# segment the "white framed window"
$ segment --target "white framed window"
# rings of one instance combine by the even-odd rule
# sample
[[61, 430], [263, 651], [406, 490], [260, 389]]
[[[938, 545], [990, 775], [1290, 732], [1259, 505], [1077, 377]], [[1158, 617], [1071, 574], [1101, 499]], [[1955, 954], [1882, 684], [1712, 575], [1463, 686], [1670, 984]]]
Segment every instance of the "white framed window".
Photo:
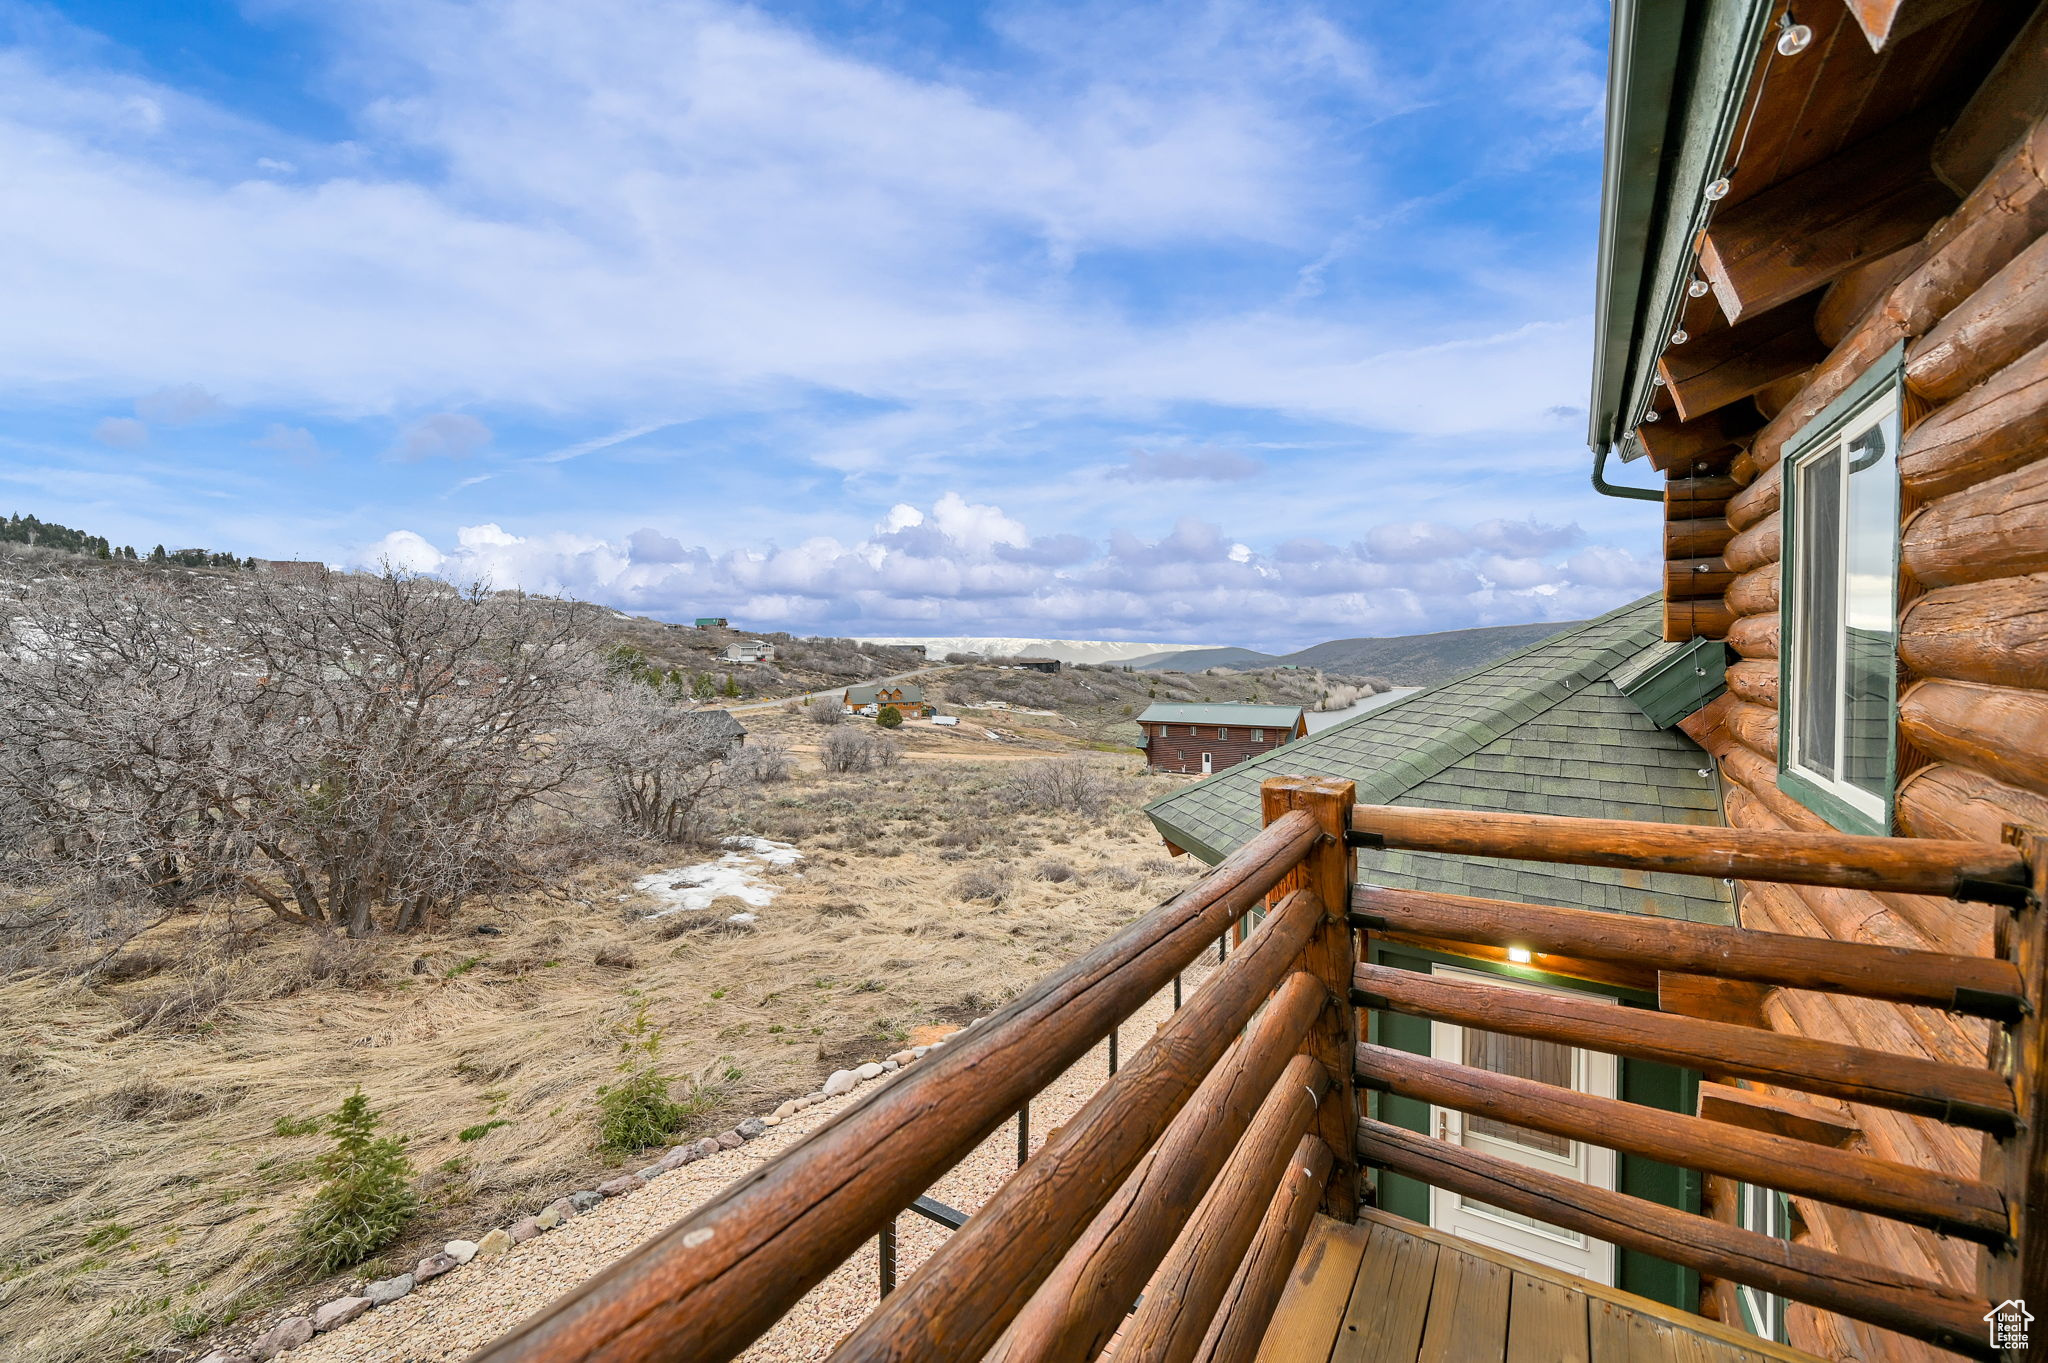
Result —
[[1228, 737], [1228, 730], [1226, 726], [1217, 726], [1216, 736], [1218, 740], [1226, 740]]
[[1251, 739], [1255, 742], [1262, 742], [1264, 739], [1264, 732], [1263, 728], [1254, 728], [1251, 732]]
[[1898, 450], [1901, 426], [1901, 349], [1871, 369], [1792, 440], [1784, 465], [1779, 787], [1844, 831], [1879, 834], [1890, 832], [1896, 724], [1899, 509]]
[[[1786, 1194], [1747, 1183], [1738, 1185], [1737, 1224], [1742, 1228], [1783, 1240], [1791, 1240], [1790, 1203]], [[1745, 1327], [1753, 1333], [1776, 1342], [1787, 1342], [1785, 1323], [1785, 1298], [1748, 1286], [1738, 1286], [1737, 1295]]]

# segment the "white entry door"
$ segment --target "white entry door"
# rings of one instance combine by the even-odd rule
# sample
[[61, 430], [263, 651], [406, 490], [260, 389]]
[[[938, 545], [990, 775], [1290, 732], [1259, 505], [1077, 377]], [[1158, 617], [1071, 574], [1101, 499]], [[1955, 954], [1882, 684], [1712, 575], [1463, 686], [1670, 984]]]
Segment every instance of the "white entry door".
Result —
[[[1434, 1227], [1609, 1285], [1615, 1282], [1615, 1251], [1611, 1244], [1440, 1188], [1431, 1188], [1430, 1221]], [[1610, 1054], [1432, 1021], [1432, 1053], [1435, 1058], [1553, 1084], [1604, 1097], [1618, 1097], [1618, 1061]], [[1604, 1188], [1614, 1188], [1615, 1153], [1602, 1147], [1432, 1105], [1430, 1117], [1432, 1135], [1477, 1151]], [[1563, 993], [1595, 1001], [1603, 997], [1578, 991], [1550, 990], [1485, 972], [1438, 965], [1432, 973], [1503, 987]]]
[[1202, 774], [1207, 775], [1212, 774], [1213, 766], [1213, 754], [1205, 752], [1201, 755], [1202, 769]]

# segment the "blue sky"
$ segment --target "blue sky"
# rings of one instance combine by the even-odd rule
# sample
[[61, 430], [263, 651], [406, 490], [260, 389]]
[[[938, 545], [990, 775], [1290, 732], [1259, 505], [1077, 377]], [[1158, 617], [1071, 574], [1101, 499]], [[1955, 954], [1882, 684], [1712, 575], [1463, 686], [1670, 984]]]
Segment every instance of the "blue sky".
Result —
[[1325, 638], [1592, 614], [1655, 585], [1655, 511], [1590, 494], [1584, 440], [1606, 15], [1598, 3], [945, 5], [831, 0], [747, 7], [706, 0], [0, 2], [0, 286], [0, 504], [131, 541], [422, 568], [683, 617], [706, 613], [801, 632], [1057, 635], [1299, 646]]

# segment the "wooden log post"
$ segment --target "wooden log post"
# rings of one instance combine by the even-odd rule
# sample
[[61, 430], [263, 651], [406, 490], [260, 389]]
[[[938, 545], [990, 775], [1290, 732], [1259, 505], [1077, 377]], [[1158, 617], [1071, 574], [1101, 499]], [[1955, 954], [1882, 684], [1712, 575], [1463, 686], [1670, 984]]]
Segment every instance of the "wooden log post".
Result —
[[1261, 784], [1262, 820], [1269, 825], [1296, 809], [1309, 813], [1325, 835], [1276, 891], [1281, 894], [1298, 887], [1312, 889], [1323, 906], [1326, 919], [1305, 953], [1302, 967], [1323, 980], [1330, 990], [1330, 1006], [1310, 1035], [1307, 1051], [1323, 1065], [1333, 1081], [1313, 1128], [1334, 1154], [1333, 1172], [1320, 1210], [1347, 1223], [1355, 1217], [1359, 1198], [1359, 1172], [1353, 1135], [1359, 1113], [1351, 1071], [1358, 1031], [1356, 1011], [1349, 1004], [1351, 974], [1358, 958], [1355, 936], [1349, 922], [1350, 892], [1355, 880], [1355, 860], [1347, 836], [1356, 799], [1355, 782], [1326, 777], [1276, 777]]

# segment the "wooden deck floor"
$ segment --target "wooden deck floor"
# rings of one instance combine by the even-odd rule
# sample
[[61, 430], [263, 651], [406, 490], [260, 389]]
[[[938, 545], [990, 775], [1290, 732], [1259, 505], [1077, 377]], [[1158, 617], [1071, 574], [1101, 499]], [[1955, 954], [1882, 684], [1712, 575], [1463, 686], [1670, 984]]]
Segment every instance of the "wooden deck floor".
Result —
[[1367, 1211], [1355, 1226], [1320, 1217], [1310, 1233], [1260, 1349], [1260, 1363], [1768, 1363], [1820, 1363], [1812, 1356], [1624, 1292], [1463, 1241], [1387, 1214]]

